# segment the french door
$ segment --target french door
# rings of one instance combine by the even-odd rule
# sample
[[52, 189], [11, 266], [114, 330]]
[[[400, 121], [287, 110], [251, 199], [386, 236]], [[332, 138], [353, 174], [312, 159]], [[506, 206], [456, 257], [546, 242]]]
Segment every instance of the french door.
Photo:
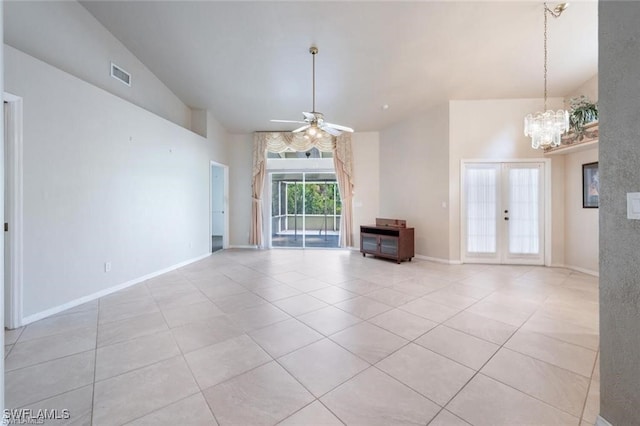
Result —
[[545, 162], [495, 163], [480, 163], [464, 162], [462, 169], [462, 193], [461, 226], [463, 261], [470, 263], [491, 263], [544, 265], [545, 207]]

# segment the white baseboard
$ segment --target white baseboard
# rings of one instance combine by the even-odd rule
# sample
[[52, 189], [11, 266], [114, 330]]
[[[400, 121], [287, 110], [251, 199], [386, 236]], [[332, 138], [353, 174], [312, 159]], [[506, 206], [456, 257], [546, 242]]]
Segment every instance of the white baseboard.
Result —
[[211, 256], [211, 252], [197, 257], [171, 266], [117, 285], [104, 289], [92, 294], [79, 298], [58, 306], [22, 318], [21, 326], [23, 326], [83, 304], [105, 296], [155, 277]]
[[595, 426], [613, 426], [612, 424], [602, 417], [599, 414], [596, 420]]
[[422, 255], [415, 255], [415, 258], [423, 260], [431, 261], [432, 262], [445, 264], [454, 265], [459, 265], [463, 263], [459, 260], [452, 260], [440, 258], [431, 257]]
[[570, 269], [574, 271], [597, 277], [599, 277], [599, 272], [583, 268], [570, 265], [558, 264], [550, 264], [549, 267]]
[[255, 245], [229, 245], [228, 249], [258, 249], [259, 247]]

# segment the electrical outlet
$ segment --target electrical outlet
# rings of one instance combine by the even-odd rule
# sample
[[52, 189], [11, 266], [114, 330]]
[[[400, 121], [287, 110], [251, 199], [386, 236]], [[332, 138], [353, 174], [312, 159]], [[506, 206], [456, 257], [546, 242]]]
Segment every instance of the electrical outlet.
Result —
[[111, 262], [105, 262], [104, 265], [104, 271], [106, 272], [110, 272], [111, 270], [111, 266], [112, 268]]

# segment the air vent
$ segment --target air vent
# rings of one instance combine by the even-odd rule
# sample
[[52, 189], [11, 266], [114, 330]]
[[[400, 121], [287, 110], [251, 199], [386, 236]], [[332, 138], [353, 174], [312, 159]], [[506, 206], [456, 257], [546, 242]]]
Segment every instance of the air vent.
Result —
[[117, 65], [113, 63], [111, 63], [111, 76], [116, 79], [125, 84], [128, 86], [131, 86], [131, 74], [127, 72], [123, 69]]

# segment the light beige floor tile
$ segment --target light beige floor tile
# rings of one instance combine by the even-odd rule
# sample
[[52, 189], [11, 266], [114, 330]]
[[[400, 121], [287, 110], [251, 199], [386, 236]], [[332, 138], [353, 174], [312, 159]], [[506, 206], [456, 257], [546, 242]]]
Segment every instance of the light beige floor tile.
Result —
[[99, 381], [142, 367], [167, 359], [180, 355], [180, 351], [170, 331], [165, 331], [155, 334], [149, 335], [102, 347], [97, 350], [95, 380]]
[[185, 358], [201, 389], [206, 389], [267, 362], [271, 361], [271, 357], [248, 337], [243, 335], [185, 354]]
[[295, 319], [289, 319], [249, 333], [252, 338], [265, 350], [273, 357], [277, 358], [286, 354], [323, 338], [323, 336], [299, 321]]
[[242, 285], [246, 289], [250, 291], [254, 291], [271, 287], [280, 286], [285, 285], [281, 281], [268, 277], [261, 277], [257, 278], [253, 278], [249, 280], [239, 281], [238, 283]]
[[443, 288], [443, 289], [432, 292], [423, 297], [428, 300], [444, 305], [459, 309], [464, 309], [478, 302], [478, 300], [474, 298], [466, 296], [460, 294], [455, 292], [448, 288]]
[[[58, 395], [54, 397], [31, 404], [22, 408], [31, 409], [33, 414], [40, 410], [57, 410], [57, 414], [63, 418], [46, 420], [45, 425], [84, 426], [91, 426], [93, 395], [93, 386], [89, 385]], [[64, 409], [69, 417], [65, 418]]]
[[279, 423], [280, 426], [307, 426], [311, 425], [324, 426], [341, 426], [344, 424], [336, 417], [319, 401], [315, 401], [313, 402]]
[[557, 340], [543, 335], [522, 330], [519, 330], [504, 346], [535, 358], [569, 370], [588, 378], [591, 376], [596, 356], [596, 352], [590, 350], [585, 348]]
[[93, 426], [121, 424], [152, 412], [167, 405], [180, 400], [199, 391], [198, 387], [182, 356], [173, 358], [96, 383], [94, 393]]
[[209, 298], [214, 301], [218, 299], [238, 294], [245, 293], [248, 291], [245, 287], [237, 283], [230, 279], [225, 277], [223, 280], [209, 281], [201, 281], [193, 282], [193, 285]]
[[429, 424], [428, 426], [471, 426], [466, 422], [448, 411], [443, 409]]
[[592, 380], [600, 381], [600, 352], [598, 352], [592, 376]]
[[400, 306], [400, 309], [422, 317], [439, 323], [445, 321], [461, 311], [459, 308], [455, 308], [431, 301], [424, 298], [421, 298]]
[[589, 384], [589, 379], [539, 360], [503, 348], [496, 354], [482, 370], [482, 373], [523, 392], [577, 417], [581, 416]]
[[336, 307], [362, 319], [368, 319], [383, 312], [394, 309], [390, 306], [364, 296], [361, 296], [356, 298], [350, 299], [339, 303], [335, 305]]
[[440, 407], [409, 388], [388, 376], [375, 368], [369, 368], [344, 384], [321, 398], [322, 403], [340, 418], [345, 424], [374, 426], [399, 425], [411, 425], [426, 424], [437, 414]]
[[444, 281], [430, 283], [426, 283], [422, 280], [415, 278], [410, 278], [410, 279], [398, 282], [391, 287], [391, 289], [417, 297], [420, 297], [432, 292], [436, 291], [449, 285], [451, 283]]
[[246, 292], [217, 299], [213, 302], [224, 312], [230, 314], [238, 312], [242, 310], [258, 306], [269, 302], [250, 292]]
[[315, 330], [327, 336], [328, 336], [362, 321], [361, 319], [335, 307], [329, 306], [300, 316], [299, 315], [298, 319]]
[[380, 362], [376, 366], [387, 373], [436, 403], [443, 406], [466, 384], [476, 371], [462, 365], [417, 345], [412, 343], [401, 349]]
[[199, 290], [196, 289], [191, 291], [186, 292], [182, 292], [177, 294], [166, 295], [161, 297], [154, 297], [158, 305], [162, 309], [176, 307], [185, 307], [185, 309], [188, 309], [188, 305], [205, 302], [210, 300]]
[[599, 335], [597, 331], [590, 328], [583, 327], [564, 321], [554, 320], [536, 312], [522, 327], [523, 330], [539, 333], [560, 340], [587, 348], [593, 350], [597, 350], [599, 346]]
[[10, 330], [5, 328], [4, 333], [4, 341], [5, 345], [15, 344], [22, 333], [24, 331], [25, 327], [20, 327], [15, 329]]
[[153, 297], [146, 297], [128, 302], [124, 302], [116, 304], [110, 304], [105, 306], [101, 306], [99, 310], [99, 323], [102, 324], [131, 318], [142, 315], [160, 311], [158, 306]]
[[394, 290], [390, 288], [383, 288], [385, 289], [376, 290], [367, 294], [367, 297], [373, 299], [390, 306], [397, 307], [405, 304], [417, 298], [415, 296], [411, 295]]
[[353, 279], [353, 277], [346, 273], [336, 272], [329, 272], [321, 271], [317, 274], [314, 274], [314, 277], [331, 285], [336, 285], [340, 283], [348, 281]]
[[164, 426], [187, 425], [195, 425], [199, 426], [218, 425], [202, 393], [198, 393], [194, 395], [169, 405], [127, 424], [129, 426]]
[[313, 396], [307, 391], [277, 363], [272, 362], [219, 385], [213, 387], [204, 391], [204, 395], [220, 423], [225, 424], [248, 425], [271, 424], [279, 422], [313, 401]]
[[250, 331], [264, 327], [274, 323], [286, 320], [291, 318], [291, 316], [271, 304], [262, 304], [257, 306], [245, 309], [228, 316], [230, 320], [239, 327], [246, 331]]
[[98, 329], [98, 347], [104, 346], [155, 333], [169, 329], [161, 312], [157, 312], [149, 314], [142, 315], [119, 321], [112, 322], [104, 324], [99, 324]]
[[236, 325], [226, 316], [218, 316], [201, 321], [189, 323], [171, 330], [175, 340], [181, 350], [185, 354], [204, 347], [212, 345], [243, 334], [243, 330]]
[[358, 296], [358, 294], [349, 291], [340, 287], [334, 286], [330, 286], [322, 289], [311, 292], [310, 295], [327, 303], [331, 304], [335, 304]]
[[152, 295], [149, 289], [143, 282], [100, 298], [98, 303], [103, 306], [115, 305], [122, 303], [128, 303], [142, 299], [146, 299]]
[[490, 426], [525, 425], [548, 426], [577, 425], [578, 419], [519, 391], [481, 374], [477, 374], [471, 381], [453, 400], [446, 408], [454, 414], [475, 426]]
[[483, 299], [483, 301], [500, 305], [523, 312], [523, 313], [532, 314], [541, 306], [541, 303], [527, 299], [526, 297], [514, 295], [511, 293], [500, 290]]
[[181, 307], [163, 309], [163, 314], [168, 325], [172, 328], [178, 327], [192, 322], [196, 322], [204, 320], [224, 314], [218, 307], [211, 302], [207, 301], [208, 302], [199, 303], [189, 306], [188, 309]]
[[273, 303], [277, 306], [289, 314], [295, 316], [301, 315], [327, 306], [329, 305], [309, 295], [302, 294], [299, 295], [279, 300]]
[[489, 302], [483, 300], [468, 308], [466, 312], [474, 313], [478, 315], [482, 316], [514, 326], [519, 327], [528, 319], [531, 313], [529, 312], [524, 312], [517, 309]]
[[463, 311], [445, 322], [444, 325], [464, 332], [499, 345], [501, 345], [509, 339], [517, 329], [517, 327], [465, 311]]
[[310, 277], [306, 275], [298, 272], [292, 271], [287, 272], [275, 274], [270, 277], [285, 284], [290, 284]]
[[172, 297], [176, 297], [184, 293], [190, 293], [196, 291], [200, 291], [190, 282], [185, 280], [181, 282], [172, 283], [164, 285], [148, 286], [150, 292], [154, 299], [166, 300]]
[[591, 424], [595, 424], [600, 411], [600, 382], [593, 380], [590, 385], [583, 414], [582, 415], [583, 420]]
[[52, 316], [59, 316], [78, 313], [82, 312], [97, 311], [99, 303], [97, 299], [96, 299], [71, 308], [65, 310]]
[[373, 291], [379, 290], [383, 288], [383, 287], [368, 281], [360, 279], [354, 279], [339, 283], [336, 284], [336, 285], [349, 291], [360, 295], [364, 295]]
[[356, 355], [371, 363], [377, 362], [406, 344], [407, 340], [369, 323], [361, 323], [346, 329], [331, 336], [331, 339]]
[[268, 301], [272, 302], [283, 299], [299, 295], [301, 292], [294, 288], [287, 285], [282, 284], [280, 285], [272, 286], [263, 288], [259, 288], [251, 291]]
[[26, 341], [15, 344], [11, 352], [5, 362], [5, 371], [9, 371], [28, 366], [82, 352], [95, 349], [96, 345], [96, 329], [95, 325], [93, 327], [70, 331], [49, 337], [44, 337]]
[[97, 322], [97, 312], [93, 311], [87, 311], [74, 314], [46, 318], [33, 323], [26, 326], [20, 335], [18, 341], [21, 342], [28, 340], [44, 337], [49, 337], [54, 335], [96, 326]]
[[479, 370], [500, 347], [497, 345], [467, 334], [457, 330], [442, 325], [435, 328], [415, 341], [415, 343], [462, 364], [475, 370]]
[[95, 351], [88, 351], [16, 370], [5, 373], [5, 408], [16, 408], [60, 394], [93, 383]]
[[481, 299], [489, 295], [495, 291], [493, 290], [469, 285], [460, 283], [454, 283], [449, 286], [448, 289], [453, 292], [464, 296], [471, 297], [477, 299]]
[[368, 367], [368, 363], [357, 357], [330, 340], [324, 339], [277, 359], [289, 372], [317, 397], [324, 394]]
[[408, 340], [413, 340], [435, 327], [437, 323], [404, 311], [399, 309], [393, 309], [370, 319], [369, 322], [400, 336]]
[[322, 289], [330, 287], [329, 283], [313, 278], [304, 278], [306, 279], [298, 280], [288, 283], [288, 285], [304, 293], [313, 292]]

